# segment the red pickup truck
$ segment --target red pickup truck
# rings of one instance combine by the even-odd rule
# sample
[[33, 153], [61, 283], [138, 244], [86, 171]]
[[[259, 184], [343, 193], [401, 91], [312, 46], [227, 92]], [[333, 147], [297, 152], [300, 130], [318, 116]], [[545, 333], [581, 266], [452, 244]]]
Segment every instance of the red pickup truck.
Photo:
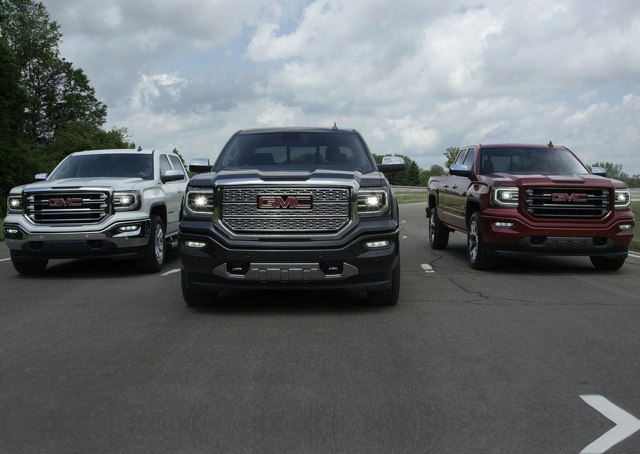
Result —
[[473, 269], [490, 269], [495, 265], [497, 257], [514, 257], [530, 255], [573, 256], [589, 256], [594, 267], [599, 270], [615, 271], [623, 266], [634, 234], [634, 215], [630, 208], [630, 192], [624, 182], [606, 178], [606, 171], [601, 168], [588, 169], [575, 154], [565, 147], [554, 146], [551, 142], [547, 145], [507, 144], [462, 146], [449, 175], [430, 178], [426, 214], [429, 219], [429, 241], [432, 249], [443, 249], [447, 247], [450, 232], [457, 231], [467, 234], [467, 256]]

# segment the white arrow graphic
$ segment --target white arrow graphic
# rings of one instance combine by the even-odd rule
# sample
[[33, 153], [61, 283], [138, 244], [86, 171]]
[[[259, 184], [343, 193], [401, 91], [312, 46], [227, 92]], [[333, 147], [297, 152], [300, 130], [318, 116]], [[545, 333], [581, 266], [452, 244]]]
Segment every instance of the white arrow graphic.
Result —
[[618, 407], [602, 396], [598, 395], [581, 395], [580, 397], [588, 404], [597, 410], [617, 425], [611, 429], [599, 438], [582, 450], [580, 454], [602, 454], [619, 442], [625, 439], [640, 429], [640, 420]]

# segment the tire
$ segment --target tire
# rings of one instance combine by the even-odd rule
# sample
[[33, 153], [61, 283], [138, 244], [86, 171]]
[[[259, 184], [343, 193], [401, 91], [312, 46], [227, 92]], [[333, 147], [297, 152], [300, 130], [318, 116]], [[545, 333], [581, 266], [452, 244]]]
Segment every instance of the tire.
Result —
[[396, 304], [399, 298], [400, 284], [400, 272], [401, 268], [400, 264], [400, 260], [398, 257], [398, 261], [392, 273], [392, 284], [390, 288], [385, 290], [367, 292], [367, 296], [368, 304], [374, 306], [391, 306]]
[[206, 292], [190, 290], [188, 288], [185, 270], [181, 270], [181, 281], [183, 297], [188, 306], [196, 307], [203, 306], [211, 306], [217, 303], [218, 297], [218, 293], [214, 292]]
[[446, 249], [448, 244], [450, 231], [443, 225], [439, 218], [437, 214], [437, 209], [435, 206], [432, 210], [431, 215], [429, 219], [429, 242], [432, 249], [439, 250]]
[[165, 233], [164, 226], [161, 218], [155, 215], [152, 215], [150, 224], [149, 241], [145, 249], [144, 255], [137, 260], [137, 266], [140, 271], [153, 273], [161, 270], [164, 264], [166, 255]]
[[481, 222], [481, 215], [479, 211], [474, 212], [469, 221], [467, 237], [467, 253], [470, 265], [473, 269], [482, 270], [488, 270], [494, 268], [497, 260], [487, 254], [486, 245], [482, 237]]
[[48, 264], [48, 259], [40, 259], [24, 261], [25, 260], [16, 260], [12, 258], [12, 262], [14, 267], [17, 272], [23, 275], [27, 275], [32, 276], [39, 275], [43, 274]]
[[626, 258], [625, 257], [617, 258], [611, 258], [600, 256], [590, 256], [590, 260], [595, 268], [600, 271], [614, 271], [618, 270], [622, 267], [625, 262]]

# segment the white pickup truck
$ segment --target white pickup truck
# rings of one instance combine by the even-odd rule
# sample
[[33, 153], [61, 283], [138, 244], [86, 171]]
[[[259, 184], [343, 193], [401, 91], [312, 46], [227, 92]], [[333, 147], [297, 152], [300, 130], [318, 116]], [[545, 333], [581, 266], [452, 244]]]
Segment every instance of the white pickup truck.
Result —
[[176, 154], [153, 150], [118, 149], [86, 151], [71, 154], [58, 164], [51, 174], [38, 174], [35, 183], [12, 188], [7, 200], [7, 214], [4, 225], [4, 234], [14, 267], [20, 274], [31, 275], [43, 273], [50, 259], [87, 258], [136, 259], [140, 271], [157, 272], [163, 267], [167, 247], [176, 247], [180, 212], [188, 177], [181, 160]]

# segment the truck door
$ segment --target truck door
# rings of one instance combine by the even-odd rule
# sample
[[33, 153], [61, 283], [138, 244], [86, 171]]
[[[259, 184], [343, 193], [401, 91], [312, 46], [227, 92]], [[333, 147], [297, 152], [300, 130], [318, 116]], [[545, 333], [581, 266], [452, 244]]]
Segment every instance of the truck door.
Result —
[[[170, 182], [164, 183], [164, 191], [166, 195], [167, 213], [167, 223], [166, 230], [167, 234], [177, 233], [182, 199], [184, 195], [184, 190], [186, 183], [186, 174], [184, 180]], [[162, 154], [160, 157], [160, 168], [162, 173], [168, 170], [180, 170], [184, 171], [178, 160], [178, 158], [170, 155], [169, 158], [175, 158], [178, 162], [174, 164], [174, 168], [171, 167], [167, 155]]]
[[[469, 178], [451, 175], [449, 175], [444, 184], [442, 191], [442, 218], [445, 223], [462, 229], [466, 229], [465, 211], [466, 199], [466, 195], [470, 182]], [[475, 155], [474, 149], [463, 149], [458, 155], [454, 164], [459, 164], [466, 165], [470, 168], [472, 167]]]

